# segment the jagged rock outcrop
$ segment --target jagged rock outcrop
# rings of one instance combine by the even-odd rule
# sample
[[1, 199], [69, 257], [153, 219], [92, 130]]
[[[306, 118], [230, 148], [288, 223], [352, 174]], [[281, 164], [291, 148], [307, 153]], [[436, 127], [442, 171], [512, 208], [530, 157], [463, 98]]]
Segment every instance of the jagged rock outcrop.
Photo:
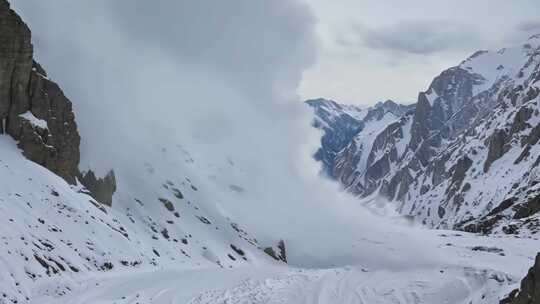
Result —
[[263, 249], [264, 252], [274, 259], [282, 262], [287, 263], [287, 258], [286, 253], [285, 244], [283, 240], [280, 240], [277, 245], [276, 247], [267, 247]]
[[33, 47], [30, 40], [30, 31], [18, 16], [11, 10], [7, 1], [3, 0], [0, 3], [0, 90], [0, 118], [2, 122], [1, 130], [5, 129], [7, 117], [14, 112], [20, 111], [30, 106], [28, 90], [28, 85], [32, 68], [32, 61]]
[[26, 25], [14, 11], [10, 9], [8, 1], [0, 0], [0, 119], [2, 123], [1, 131], [7, 133], [19, 142], [19, 146], [27, 158], [51, 170], [73, 184], [78, 171], [80, 137], [78, 133], [71, 102], [65, 96], [57, 84], [49, 80], [45, 72], [33, 59], [33, 47], [31, 43], [31, 33]]
[[487, 172], [493, 162], [501, 157], [506, 153], [509, 148], [506, 144], [507, 144], [507, 135], [505, 130], [497, 130], [487, 139], [488, 151], [487, 158], [484, 164], [484, 172]]
[[104, 178], [97, 178], [92, 170], [88, 170], [90, 171], [83, 173], [79, 176], [79, 180], [89, 191], [91, 196], [99, 202], [106, 205], [111, 206], [112, 204], [112, 197], [116, 190], [116, 178], [113, 170], [109, 171]]
[[524, 279], [521, 281], [520, 288], [512, 291], [507, 297], [500, 301], [500, 304], [540, 304], [540, 252], [536, 257], [534, 265], [530, 269]]
[[110, 205], [111, 201], [110, 197], [115, 189], [115, 183], [114, 174], [110, 174], [102, 179], [98, 179], [90, 172], [84, 175], [80, 173], [78, 167], [80, 159], [80, 137], [77, 127], [71, 101], [66, 97], [60, 87], [48, 78], [46, 72], [38, 63], [33, 60], [33, 47], [31, 41], [31, 33], [28, 27], [12, 9], [6, 0], [0, 0], [0, 133], [6, 133], [18, 141], [18, 145], [25, 157], [45, 167], [66, 180], [69, 184], [75, 184], [78, 176], [98, 201]]
[[391, 113], [399, 117], [403, 115], [414, 108], [417, 105], [405, 105], [397, 103], [392, 100], [387, 100], [385, 101], [376, 103], [374, 106], [367, 109], [367, 113], [364, 118], [363, 121], [379, 120], [383, 119], [384, 115], [387, 113]]

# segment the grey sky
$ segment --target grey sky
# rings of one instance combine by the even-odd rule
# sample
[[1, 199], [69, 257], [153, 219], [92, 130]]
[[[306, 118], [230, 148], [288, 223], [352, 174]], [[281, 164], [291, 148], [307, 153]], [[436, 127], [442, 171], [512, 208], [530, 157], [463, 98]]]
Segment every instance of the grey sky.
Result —
[[425, 89], [433, 78], [444, 69], [456, 65], [478, 49], [495, 49], [523, 42], [528, 36], [540, 32], [540, 0], [473, 0], [436, 1], [424, 0], [341, 0], [337, 1], [319, 0], [305, 0], [311, 7], [318, 21], [317, 30], [319, 38], [319, 56], [317, 64], [306, 71], [299, 92], [303, 98], [325, 97], [348, 103], [369, 104], [389, 98], [404, 102], [414, 102], [419, 91]]

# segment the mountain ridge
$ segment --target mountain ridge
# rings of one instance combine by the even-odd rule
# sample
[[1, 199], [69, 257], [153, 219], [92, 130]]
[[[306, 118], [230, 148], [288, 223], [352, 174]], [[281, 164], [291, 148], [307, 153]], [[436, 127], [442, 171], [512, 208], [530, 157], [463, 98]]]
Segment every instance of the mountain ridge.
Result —
[[[533, 36], [521, 45], [496, 51], [478, 51], [454, 67], [445, 70], [434, 78], [426, 91], [420, 92], [414, 110], [402, 115], [393, 122], [380, 127], [374, 140], [362, 137], [361, 131], [335, 154], [331, 177], [335, 178], [350, 192], [363, 198], [378, 193], [395, 203], [398, 210], [403, 214], [412, 216], [428, 226], [450, 228], [487, 233], [497, 231], [519, 233], [519, 227], [530, 227], [523, 230], [537, 234], [538, 222], [534, 198], [518, 198], [519, 194], [509, 192], [510, 185], [506, 185], [507, 197], [490, 198], [491, 203], [482, 207], [468, 200], [478, 201], [481, 190], [470, 189], [471, 183], [463, 180], [471, 179], [472, 155], [486, 150], [481, 169], [486, 177], [494, 162], [506, 154], [511, 147], [506, 143], [517, 136], [524, 138], [520, 144], [524, 150], [515, 163], [534, 158], [537, 134], [536, 122], [540, 63], [540, 38]], [[448, 151], [465, 150], [466, 142], [481, 132], [478, 128], [482, 128], [484, 141], [475, 149], [450, 156]], [[512, 209], [528, 210], [528, 219], [516, 224], [505, 215], [500, 214], [501, 209], [508, 211]], [[490, 121], [499, 123], [499, 131], [489, 127]], [[461, 213], [460, 206], [470, 204], [467, 211]], [[509, 117], [508, 127], [503, 119], [505, 114]], [[433, 189], [445, 185], [445, 191]], [[445, 203], [435, 204], [431, 202], [436, 199]], [[468, 197], [476, 190], [476, 198]], [[529, 166], [534, 167], [535, 162], [529, 160]]]

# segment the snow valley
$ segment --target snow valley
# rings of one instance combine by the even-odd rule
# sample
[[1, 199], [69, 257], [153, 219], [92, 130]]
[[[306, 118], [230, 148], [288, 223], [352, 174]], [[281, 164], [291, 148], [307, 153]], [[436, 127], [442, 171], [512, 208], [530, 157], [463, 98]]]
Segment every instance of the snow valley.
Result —
[[517, 46], [493, 52], [479, 52], [436, 77], [414, 104], [403, 105], [390, 100], [363, 109], [320, 98], [302, 103], [295, 93], [303, 71], [315, 61], [314, 19], [305, 5], [294, 0], [236, 1], [236, 5], [206, 1], [187, 1], [164, 4], [97, 0], [91, 3], [0, 1], [0, 215], [0, 303], [478, 303], [538, 303], [540, 206], [537, 168], [539, 161], [540, 37], [535, 36]]

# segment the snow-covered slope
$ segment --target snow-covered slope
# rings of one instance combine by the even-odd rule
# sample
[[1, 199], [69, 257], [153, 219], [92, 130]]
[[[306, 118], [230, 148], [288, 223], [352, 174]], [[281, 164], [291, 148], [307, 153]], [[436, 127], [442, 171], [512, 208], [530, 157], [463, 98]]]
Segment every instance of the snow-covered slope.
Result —
[[[185, 265], [192, 267], [235, 267], [246, 264], [255, 265], [261, 260], [269, 260], [259, 247], [256, 240], [241, 228], [240, 224], [220, 213], [217, 206], [206, 194], [208, 185], [186, 175], [173, 174], [160, 166], [150, 163], [140, 164], [140, 168], [132, 168], [136, 178], [126, 181], [122, 172], [117, 195], [112, 208], [104, 207], [84, 192], [82, 186], [71, 186], [62, 179], [45, 169], [25, 159], [16, 147], [15, 142], [6, 136], [0, 136], [0, 177], [4, 182], [0, 187], [0, 208], [3, 220], [0, 236], [2, 244], [0, 282], [0, 293], [7, 299], [32, 301], [41, 296], [56, 297], [71, 292], [73, 279], [87, 276], [91, 273], [134, 270], [150, 270]], [[235, 191], [229, 190], [231, 196], [237, 195]]]
[[[425, 240], [424, 250], [442, 255], [438, 264], [418, 265], [418, 259], [411, 258], [409, 264], [391, 265], [384, 266], [364, 263], [359, 259], [354, 265], [320, 269], [278, 266], [240, 267], [232, 269], [198, 268], [169, 268], [150, 272], [142, 271], [99, 273], [82, 280], [74, 280], [72, 292], [55, 299], [55, 303], [187, 303], [193, 304], [240, 303], [260, 304], [265, 303], [311, 304], [316, 303], [324, 304], [397, 303], [401, 304], [424, 303], [475, 304], [493, 304], [517, 287], [533, 261], [535, 243], [531, 240], [521, 240], [513, 238], [498, 238], [480, 237], [468, 234], [459, 234], [449, 231], [428, 231], [417, 235]], [[380, 247], [385, 248], [394, 242], [363, 240], [353, 240], [360, 246], [350, 251], [361, 254], [362, 248]], [[49, 302], [51, 297], [39, 297], [37, 303]]]
[[[179, 156], [176, 162], [143, 163], [128, 174], [119, 170], [118, 191], [111, 208], [101, 206], [77, 186], [71, 186], [54, 174], [24, 158], [8, 136], [0, 136], [1, 165], [0, 176], [9, 182], [0, 187], [1, 210], [5, 222], [1, 227], [2, 245], [1, 294], [5, 303], [151, 303], [225, 303], [266, 303], [274, 301], [285, 303], [342, 303], [388, 303], [412, 303], [416, 300], [455, 303], [492, 303], [515, 287], [529, 266], [537, 241], [509, 238], [488, 238], [450, 232], [421, 230], [407, 226], [363, 232], [354, 237], [342, 222], [340, 230], [348, 237], [341, 239], [342, 244], [321, 244], [327, 253], [296, 247], [302, 243], [291, 240], [288, 255], [290, 264], [304, 267], [326, 265], [331, 269], [315, 269], [291, 267], [275, 262], [260, 251], [255, 240], [231, 219], [227, 218], [215, 201], [237, 198], [241, 183], [232, 188], [228, 184], [216, 185], [214, 181], [233, 176], [231, 163], [225, 163], [207, 172], [214, 177], [188, 174], [198, 172], [209, 165], [194, 159], [187, 151], [175, 146], [157, 148], [151, 159], [172, 159], [171, 155]], [[424, 247], [415, 254], [405, 247], [420, 239]], [[175, 210], [170, 211], [160, 198], [170, 201]]]

